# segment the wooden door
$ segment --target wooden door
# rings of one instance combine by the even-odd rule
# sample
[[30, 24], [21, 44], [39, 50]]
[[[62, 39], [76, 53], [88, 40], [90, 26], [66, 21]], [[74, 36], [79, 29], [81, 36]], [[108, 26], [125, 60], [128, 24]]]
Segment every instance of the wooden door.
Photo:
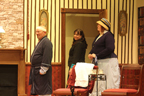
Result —
[[107, 9], [104, 10], [99, 13], [99, 19], [104, 18], [108, 19], [107, 10]]
[[107, 18], [107, 10], [105, 9], [71, 9], [61, 8], [61, 66], [60, 64], [61, 68], [61, 83], [62, 87], [65, 87], [65, 29], [66, 23], [65, 25], [66, 21], [66, 15], [67, 13], [76, 14], [99, 14], [99, 18]]

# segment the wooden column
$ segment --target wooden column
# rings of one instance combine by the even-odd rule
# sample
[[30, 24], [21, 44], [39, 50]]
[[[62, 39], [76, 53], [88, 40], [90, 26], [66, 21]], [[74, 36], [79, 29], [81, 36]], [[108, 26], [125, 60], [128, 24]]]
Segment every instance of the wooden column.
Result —
[[27, 96], [25, 93], [25, 49], [0, 49], [0, 65], [18, 65], [18, 83], [17, 81], [18, 89], [17, 87], [18, 96]]

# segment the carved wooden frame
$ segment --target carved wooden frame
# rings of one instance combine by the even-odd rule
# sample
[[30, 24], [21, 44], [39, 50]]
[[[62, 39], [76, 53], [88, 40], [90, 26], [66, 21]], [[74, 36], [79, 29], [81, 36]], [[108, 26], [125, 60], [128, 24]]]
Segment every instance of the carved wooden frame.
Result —
[[40, 25], [44, 26], [45, 26], [45, 27], [47, 31], [46, 30], [47, 33], [45, 34], [48, 34], [49, 20], [49, 15], [47, 10], [43, 9], [41, 11], [40, 9], [39, 16], [39, 25], [42, 26]]
[[123, 10], [119, 12], [118, 23], [118, 32], [120, 35], [121, 36], [125, 36], [127, 32], [127, 15], [126, 11]]

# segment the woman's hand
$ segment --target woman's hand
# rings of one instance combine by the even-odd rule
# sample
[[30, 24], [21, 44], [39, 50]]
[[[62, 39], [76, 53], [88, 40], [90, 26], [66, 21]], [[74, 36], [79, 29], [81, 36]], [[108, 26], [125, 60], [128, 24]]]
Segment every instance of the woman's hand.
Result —
[[91, 60], [96, 57], [96, 54], [92, 53], [94, 54], [90, 54], [89, 53], [88, 58]]
[[94, 59], [96, 56], [96, 54], [93, 53], [92, 56]]
[[88, 57], [91, 61], [93, 58], [92, 54], [89, 54]]
[[72, 70], [72, 68], [70, 68], [69, 72], [69, 76], [71, 74]]

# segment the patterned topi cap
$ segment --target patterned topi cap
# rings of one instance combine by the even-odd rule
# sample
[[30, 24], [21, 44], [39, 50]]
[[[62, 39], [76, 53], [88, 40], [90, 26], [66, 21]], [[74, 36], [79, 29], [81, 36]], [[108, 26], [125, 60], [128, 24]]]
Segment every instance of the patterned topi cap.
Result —
[[105, 18], [103, 18], [95, 23], [99, 24], [107, 30], [110, 30], [111, 25], [109, 21]]

